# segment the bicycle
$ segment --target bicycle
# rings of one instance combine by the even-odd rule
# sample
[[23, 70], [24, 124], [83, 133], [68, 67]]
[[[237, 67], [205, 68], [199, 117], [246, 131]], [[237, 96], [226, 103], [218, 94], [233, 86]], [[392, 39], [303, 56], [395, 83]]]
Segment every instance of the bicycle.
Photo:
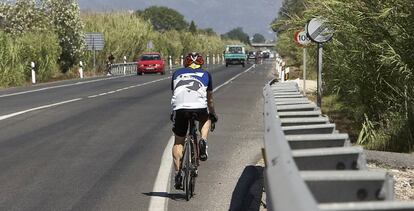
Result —
[[[181, 170], [184, 174], [182, 182], [184, 182], [182, 186], [185, 193], [186, 202], [187, 200], [188, 202], [190, 198], [194, 196], [195, 185], [196, 177], [198, 176], [198, 172], [197, 172], [199, 164], [199, 143], [196, 124], [197, 113], [191, 113], [191, 118], [189, 122], [189, 133], [185, 140], [183, 157], [181, 163]], [[214, 131], [215, 127], [215, 123], [212, 122], [210, 130]]]

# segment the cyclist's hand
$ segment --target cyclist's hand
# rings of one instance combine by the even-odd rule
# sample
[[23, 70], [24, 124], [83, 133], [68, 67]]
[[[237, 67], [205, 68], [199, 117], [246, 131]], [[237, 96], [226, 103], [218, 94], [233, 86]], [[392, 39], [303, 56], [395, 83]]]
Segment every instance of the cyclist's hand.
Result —
[[212, 123], [216, 123], [218, 121], [218, 117], [215, 113], [211, 113], [210, 112], [209, 117]]

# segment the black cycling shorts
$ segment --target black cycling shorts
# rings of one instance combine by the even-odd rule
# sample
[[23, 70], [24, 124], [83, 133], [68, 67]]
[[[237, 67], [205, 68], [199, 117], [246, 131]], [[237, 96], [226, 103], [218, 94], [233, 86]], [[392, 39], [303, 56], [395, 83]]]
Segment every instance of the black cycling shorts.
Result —
[[202, 108], [204, 109], [181, 109], [174, 111], [173, 122], [174, 122], [172, 130], [174, 134], [181, 137], [185, 137], [187, 134], [188, 127], [189, 125], [189, 121], [192, 117], [192, 113], [194, 113], [197, 115], [196, 120], [202, 123], [202, 124], [206, 121], [208, 120], [208, 112], [207, 108]]

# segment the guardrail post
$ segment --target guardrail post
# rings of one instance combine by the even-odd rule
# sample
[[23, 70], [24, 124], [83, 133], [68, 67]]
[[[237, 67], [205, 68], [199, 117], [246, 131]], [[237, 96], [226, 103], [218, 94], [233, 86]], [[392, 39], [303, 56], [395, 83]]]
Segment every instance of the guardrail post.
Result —
[[123, 70], [124, 75], [126, 75], [126, 69], [127, 57], [125, 56], [123, 57], [124, 61], [124, 65]]
[[35, 63], [33, 62], [31, 62], [31, 72], [32, 80], [32, 84], [35, 84], [36, 82], [36, 78], [35, 67]]
[[184, 58], [182, 54], [181, 56], [181, 63], [180, 61], [181, 66], [184, 66], [183, 62]]
[[81, 79], [83, 79], [84, 75], [83, 74], [83, 63], [81, 60], [79, 63], [79, 74]]

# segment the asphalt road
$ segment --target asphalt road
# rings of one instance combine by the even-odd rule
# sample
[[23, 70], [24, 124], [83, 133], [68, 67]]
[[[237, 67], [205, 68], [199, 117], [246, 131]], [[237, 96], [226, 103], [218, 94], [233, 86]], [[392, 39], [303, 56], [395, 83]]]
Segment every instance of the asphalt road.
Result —
[[[151, 194], [160, 165], [163, 152], [172, 134], [169, 118], [171, 93], [170, 86], [170, 75], [153, 75], [99, 78], [53, 83], [29, 87], [0, 90], [0, 210], [147, 210], [151, 199]], [[217, 87], [233, 78], [233, 80], [215, 92], [216, 109], [219, 116], [219, 122], [214, 133], [209, 136], [209, 160], [200, 167], [196, 190], [197, 195], [189, 202], [184, 201], [180, 192], [172, 189], [166, 195], [168, 210], [227, 210], [241, 199], [234, 190], [246, 171], [246, 166], [254, 164], [259, 158], [262, 145], [263, 122], [262, 117], [262, 89], [265, 83], [270, 80], [271, 65], [266, 64], [256, 66], [243, 74], [239, 74], [250, 67], [232, 66], [228, 68], [220, 67], [211, 70], [214, 86]]]

